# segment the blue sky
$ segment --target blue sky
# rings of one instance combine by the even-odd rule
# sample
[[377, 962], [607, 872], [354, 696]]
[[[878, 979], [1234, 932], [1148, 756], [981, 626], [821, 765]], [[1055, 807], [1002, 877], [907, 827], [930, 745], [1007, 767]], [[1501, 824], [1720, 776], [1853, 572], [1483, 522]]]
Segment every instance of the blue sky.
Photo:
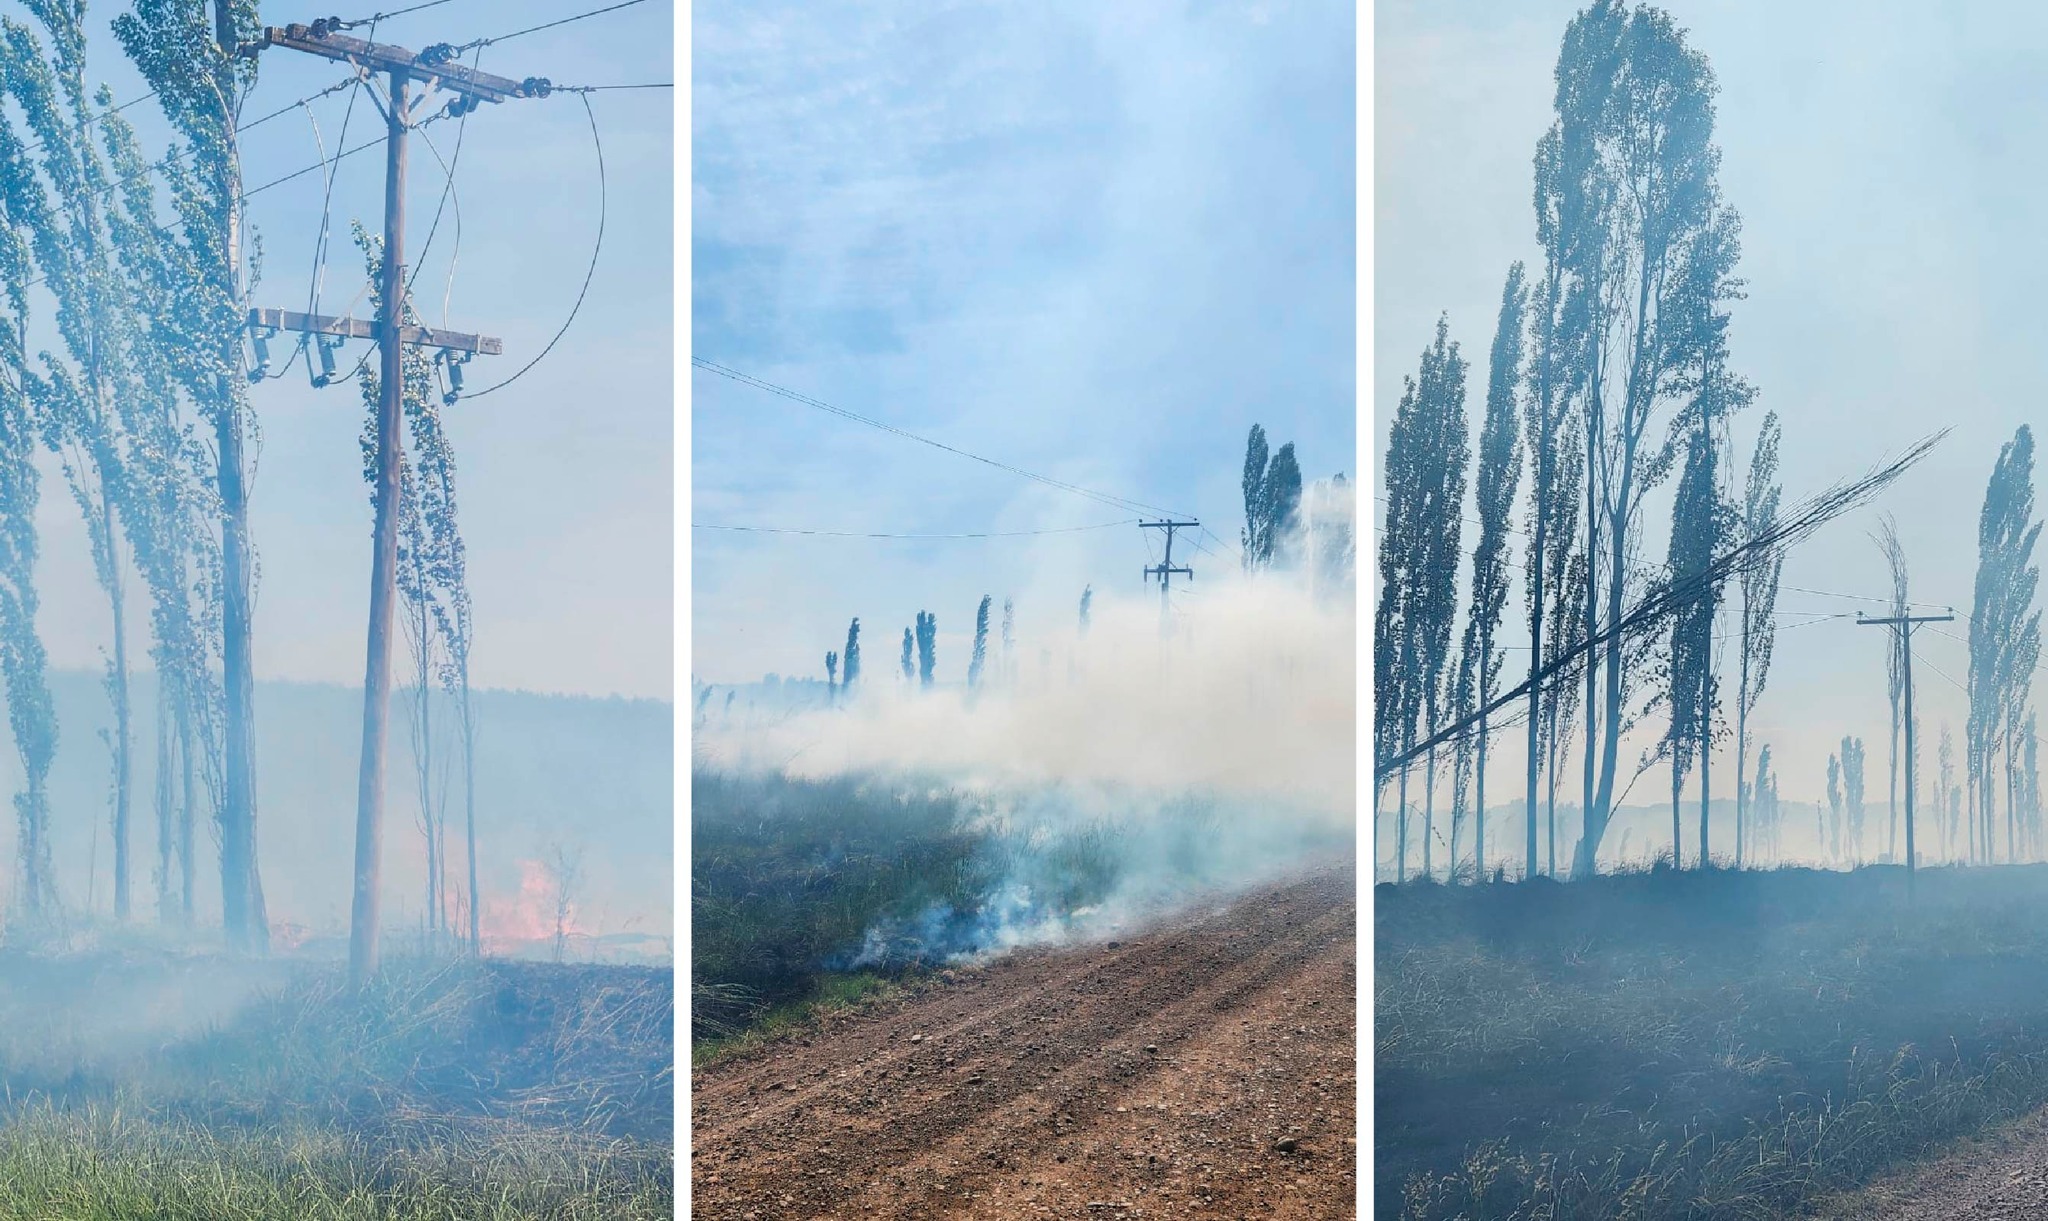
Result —
[[[692, 338], [696, 354], [845, 408], [1067, 482], [1194, 514], [1233, 544], [1242, 523], [1238, 489], [1245, 433], [1254, 421], [1297, 448], [1307, 477], [1355, 472], [1355, 26], [1350, 3], [1216, 3], [843, 5], [699, 3], [693, 13]], [[1082, 587], [1138, 593], [1148, 545], [1135, 524], [998, 540], [912, 542], [693, 531], [692, 673], [706, 681], [744, 681], [768, 672], [819, 676], [854, 614], [863, 618], [868, 666], [892, 665], [902, 629], [920, 608], [939, 615], [941, 680], [956, 678], [980, 595], [1015, 595], [1020, 639], [1042, 626], [1068, 628]], [[692, 369], [692, 512], [695, 523], [896, 533], [1051, 530], [1116, 522], [1133, 516]], [[1196, 553], [1196, 585], [1235, 558]]]
[[[554, 352], [512, 387], [448, 410], [445, 423], [456, 449], [477, 627], [475, 675], [486, 686], [667, 698], [673, 686], [674, 95], [670, 89], [594, 94], [610, 192], [603, 251], [581, 313]], [[516, 371], [560, 328], [585, 274], [597, 229], [598, 189], [591, 129], [574, 94], [485, 107], [468, 119], [455, 181], [462, 228], [457, 252], [452, 205], [415, 282], [431, 322], [438, 324], [445, 292], [449, 328], [502, 337], [506, 354], [470, 365], [471, 390]], [[254, 391], [264, 435], [251, 524], [262, 557], [255, 637], [259, 677], [361, 683], [371, 521], [356, 439], [364, 414], [353, 384], [313, 392], [301, 368]], [[672, 5], [654, 1], [484, 48], [480, 68], [516, 78], [543, 75], [562, 85], [674, 81]], [[43, 628], [55, 665], [97, 667], [108, 627], [71, 502], [53, 475], [44, 485]], [[249, 210], [264, 247], [258, 303], [305, 309], [322, 209], [323, 177], [316, 172], [255, 196]], [[378, 117], [365, 96], [349, 117], [346, 91], [251, 130], [245, 138], [245, 175], [252, 186], [320, 161], [318, 136], [333, 153], [346, 120], [350, 148], [377, 134]], [[380, 227], [384, 169], [381, 147], [338, 162], [331, 208], [333, 232], [321, 312], [344, 310], [364, 280], [349, 221]], [[503, 34], [590, 8], [547, 0], [457, 0], [385, 23], [374, 37], [410, 47]], [[267, 51], [245, 123], [344, 78], [342, 66], [306, 55]], [[118, 5], [95, 5], [87, 18], [97, 36], [92, 71], [124, 101], [144, 91], [105, 29]], [[417, 139], [411, 149], [412, 246], [420, 247], [445, 180], [432, 151]], [[161, 148], [161, 120], [144, 104], [130, 111], [153, 149]], [[302, 21], [328, 9], [265, 4], [268, 22]], [[456, 123], [425, 129], [443, 157], [453, 157]]]
[[[1794, 498], [1866, 469], [1939, 426], [1955, 433], [1872, 509], [1837, 523], [1791, 554], [1780, 612], [1842, 613], [1871, 605], [1835, 595], [1883, 595], [1888, 580], [1870, 535], [1881, 511], [1894, 513], [1913, 573], [1912, 598], [1968, 609], [1975, 567], [1976, 517], [1998, 448], [2021, 423], [2043, 424], [2048, 244], [2039, 240], [2048, 185], [2048, 11], [2025, 5], [1671, 3], [1667, 6], [1716, 68], [1724, 195], [1742, 215], [1748, 299], [1734, 306], [1733, 359], [1759, 390], [1758, 405], [1736, 431], [1743, 465], [1763, 410], [1776, 409], [1784, 422], [1783, 481]], [[1443, 309], [1481, 379], [1503, 277], [1511, 259], [1537, 259], [1530, 199], [1530, 157], [1550, 118], [1551, 72], [1574, 2], [1432, 4], [1395, 0], [1378, 5], [1375, 30], [1375, 454], [1381, 452], [1404, 372], [1411, 375]], [[1881, 803], [1887, 719], [1883, 640], [1876, 630], [1821, 621], [1782, 631], [1769, 689], [1759, 710], [1761, 740], [1775, 743], [1786, 798], [1820, 798], [1827, 754], [1845, 733], [1864, 737]], [[1931, 777], [1940, 725], [1962, 731], [1967, 649], [1958, 639], [1923, 633], [1916, 642], [1922, 776]], [[1501, 791], [1519, 793], [1520, 755], [1499, 754]], [[1732, 792], [1733, 762], [1717, 773], [1716, 792]], [[1659, 783], [1646, 781], [1637, 799], [1655, 800]]]

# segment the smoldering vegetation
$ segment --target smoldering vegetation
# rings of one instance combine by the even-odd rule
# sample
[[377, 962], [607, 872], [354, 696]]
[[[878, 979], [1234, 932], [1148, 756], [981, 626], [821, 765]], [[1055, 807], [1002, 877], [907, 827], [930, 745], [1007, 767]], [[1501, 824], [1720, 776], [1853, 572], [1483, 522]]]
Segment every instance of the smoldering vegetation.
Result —
[[8, 950], [0, 963], [0, 1218], [65, 1216], [346, 1217], [668, 1217], [673, 1211], [673, 1009], [671, 973], [664, 969], [483, 960], [396, 960], [364, 991], [350, 990], [338, 964], [282, 960], [256, 961], [128, 948], [54, 957]]
[[1390, 1217], [1773, 1217], [1789, 1215], [1989, 1125], [2048, 1103], [2048, 953], [2037, 934], [2048, 915], [2048, 866], [1923, 869], [1911, 885], [1903, 868], [1878, 866], [1851, 873], [1812, 870], [1628, 872], [1563, 885], [1544, 879], [1509, 886], [1380, 885], [1375, 900], [1375, 1215]]
[[1354, 850], [1354, 707], [1350, 608], [1280, 578], [1222, 583], [1164, 632], [1157, 602], [1096, 599], [1091, 620], [1029, 676], [995, 658], [981, 683], [945, 687], [883, 677], [766, 725], [698, 721], [692, 775], [692, 1038], [700, 1055], [796, 1021], [807, 1011], [915, 980], [933, 969], [1026, 948], [1108, 939], [1164, 913], [1227, 896]]

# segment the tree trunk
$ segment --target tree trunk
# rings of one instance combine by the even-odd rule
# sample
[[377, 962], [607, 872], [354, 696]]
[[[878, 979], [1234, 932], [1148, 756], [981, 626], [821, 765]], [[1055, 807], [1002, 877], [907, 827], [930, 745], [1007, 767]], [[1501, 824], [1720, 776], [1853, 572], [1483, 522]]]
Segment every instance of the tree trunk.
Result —
[[175, 923], [177, 911], [173, 886], [174, 835], [173, 742], [168, 680], [160, 669], [158, 678], [155, 725], [157, 745], [154, 784], [154, 806], [157, 840], [157, 857], [156, 880], [159, 922], [167, 927]]
[[1397, 806], [1397, 833], [1396, 884], [1406, 883], [1407, 842], [1409, 824], [1408, 789], [1409, 765], [1404, 762], [1399, 772]]
[[1707, 727], [1702, 733], [1699, 749], [1699, 763], [1701, 776], [1699, 868], [1703, 870], [1711, 868], [1711, 860], [1709, 840], [1710, 820], [1710, 725], [1704, 719], [1711, 716], [1711, 709], [1703, 710], [1703, 722]]
[[[1485, 819], [1486, 813], [1485, 788], [1488, 736], [1487, 717], [1483, 702], [1478, 729], [1477, 760], [1475, 775], [1475, 882], [1485, 882]], [[1481, 674], [1487, 673], [1486, 658], [1487, 649], [1482, 649]], [[1484, 697], [1485, 686], [1482, 682], [1482, 701]]]
[[469, 940], [472, 956], [481, 957], [480, 918], [480, 893], [478, 887], [477, 851], [475, 817], [475, 751], [474, 716], [468, 684], [466, 658], [459, 681], [462, 706], [462, 725], [469, 906], [468, 919]]
[[[1422, 855], [1422, 876], [1425, 880], [1433, 878], [1433, 805], [1436, 770], [1436, 750], [1433, 745], [1427, 752], [1425, 758], [1425, 780]], [[1434, 737], [1434, 727], [1430, 732]]]
[[[218, 379], [219, 404], [214, 425], [222, 536], [223, 587], [223, 669], [225, 725], [225, 798], [220, 816], [223, 924], [230, 947], [260, 954], [268, 950], [268, 923], [257, 865], [253, 717], [252, 571], [242, 423], [241, 335], [227, 336], [220, 354], [226, 373]], [[243, 288], [240, 281], [241, 195], [238, 150], [229, 150], [236, 171], [227, 186], [229, 204], [223, 217], [223, 255], [228, 292], [239, 302]], [[214, 0], [215, 35], [222, 54], [232, 57], [238, 53], [231, 0]]]
[[[132, 716], [125, 628], [125, 592], [118, 574], [108, 588], [113, 622], [113, 669], [110, 686], [115, 721], [113, 738], [114, 772], [114, 806], [112, 824], [115, 919], [126, 923], [130, 914], [130, 833], [132, 774]], [[113, 520], [103, 481], [101, 496], [109, 547], [117, 566], [120, 562], [118, 553], [112, 553]]]
[[176, 711], [179, 765], [181, 772], [182, 798], [179, 811], [178, 832], [180, 871], [180, 896], [182, 923], [188, 930], [196, 920], [195, 899], [196, 877], [195, 816], [198, 804], [195, 768], [194, 730], [191, 705], [193, 693], [189, 685], [181, 682]]

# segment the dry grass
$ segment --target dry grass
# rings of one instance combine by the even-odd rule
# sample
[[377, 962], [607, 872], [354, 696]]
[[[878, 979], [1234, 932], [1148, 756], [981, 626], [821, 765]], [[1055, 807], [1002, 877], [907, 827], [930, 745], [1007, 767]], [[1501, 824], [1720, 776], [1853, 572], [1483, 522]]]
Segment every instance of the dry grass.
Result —
[[1644, 874], [1564, 886], [1543, 882], [1512, 886], [1379, 888], [1375, 937], [1376, 1198], [1379, 1215], [1421, 1218], [1762, 1218], [1792, 1215], [1955, 1139], [2048, 1102], [2048, 867], [1923, 871], [1910, 897], [1901, 871]]

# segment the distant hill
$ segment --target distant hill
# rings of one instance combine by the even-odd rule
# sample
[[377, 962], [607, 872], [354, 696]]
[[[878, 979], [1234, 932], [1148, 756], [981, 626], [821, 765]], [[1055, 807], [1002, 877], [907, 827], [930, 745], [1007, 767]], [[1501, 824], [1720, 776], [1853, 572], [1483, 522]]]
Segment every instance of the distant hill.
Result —
[[[665, 944], [673, 929], [674, 810], [673, 705], [663, 701], [484, 691], [478, 693], [477, 823], [486, 933], [536, 937], [552, 934], [554, 890], [547, 863], [557, 845], [580, 862], [580, 881], [571, 889], [581, 946]], [[360, 688], [325, 683], [263, 682], [256, 692], [259, 859], [270, 916], [286, 939], [304, 934], [323, 941], [345, 929], [349, 905], [362, 709]], [[53, 851], [65, 906], [111, 912], [110, 766], [102, 734], [112, 717], [98, 674], [59, 672], [51, 676], [61, 738], [52, 776]], [[387, 927], [417, 927], [424, 907], [425, 858], [406, 691], [394, 691], [387, 779], [384, 892]], [[156, 895], [154, 676], [140, 673], [135, 681], [134, 902], [138, 918], [153, 919]], [[201, 920], [218, 924], [217, 849], [208, 826], [197, 829]], [[459, 890], [464, 876], [460, 772], [451, 768], [447, 789], [450, 864]], [[0, 792], [18, 792], [22, 772], [10, 738], [0, 731]], [[0, 851], [7, 890], [13, 886], [15, 819], [0, 819]], [[451, 766], [458, 760], [451, 716], [442, 750]]]

